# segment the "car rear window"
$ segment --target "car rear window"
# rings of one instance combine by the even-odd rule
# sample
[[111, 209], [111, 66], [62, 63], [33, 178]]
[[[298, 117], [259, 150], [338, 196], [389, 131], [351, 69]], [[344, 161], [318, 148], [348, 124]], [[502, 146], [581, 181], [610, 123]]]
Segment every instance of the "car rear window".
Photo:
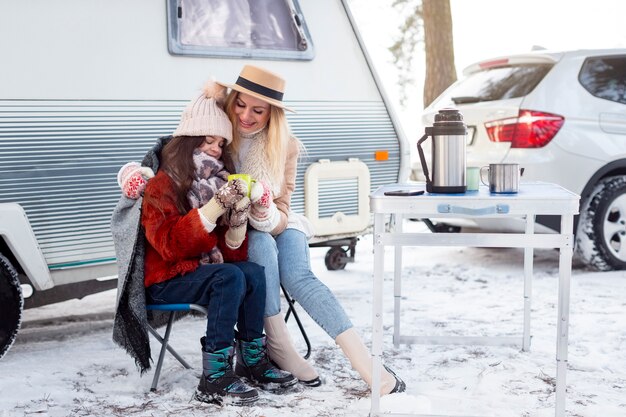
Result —
[[600, 98], [624, 104], [626, 104], [626, 56], [616, 56], [612, 57], [600, 57], [588, 58], [584, 63], [579, 76], [579, 80], [583, 87], [593, 95]]
[[482, 101], [490, 101], [522, 97], [530, 93], [549, 71], [553, 65], [551, 64], [527, 64], [523, 65], [513, 65], [486, 69], [475, 73], [471, 74], [457, 84], [455, 88], [446, 91], [447, 99], [457, 104]]

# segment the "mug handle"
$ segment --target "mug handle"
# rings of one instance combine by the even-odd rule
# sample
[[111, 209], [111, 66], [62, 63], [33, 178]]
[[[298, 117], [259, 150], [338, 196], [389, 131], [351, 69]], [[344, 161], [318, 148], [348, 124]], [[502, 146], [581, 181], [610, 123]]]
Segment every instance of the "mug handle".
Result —
[[480, 168], [480, 179], [483, 184], [487, 186], [489, 185], [488, 183], [484, 181], [483, 174], [483, 170], [487, 170], [488, 173], [489, 169], [489, 166], [484, 166]]

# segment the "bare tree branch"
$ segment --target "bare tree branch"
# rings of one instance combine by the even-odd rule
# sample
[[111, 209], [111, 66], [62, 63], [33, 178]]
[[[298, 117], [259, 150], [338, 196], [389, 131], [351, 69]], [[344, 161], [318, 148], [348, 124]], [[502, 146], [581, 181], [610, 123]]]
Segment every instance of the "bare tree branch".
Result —
[[407, 87], [415, 82], [415, 59], [420, 45], [424, 48], [426, 59], [426, 74], [423, 99], [425, 107], [429, 104], [444, 90], [456, 80], [456, 71], [454, 63], [454, 55], [451, 12], [449, 0], [395, 0], [392, 4], [405, 18], [402, 24], [399, 28], [400, 32], [398, 37], [389, 49], [394, 58], [394, 63], [399, 71], [400, 102], [404, 105], [407, 99]]
[[398, 85], [400, 89], [400, 98], [401, 104], [405, 104], [408, 97], [406, 93], [407, 87], [415, 82], [415, 78], [413, 68], [418, 45], [423, 44], [423, 34], [421, 2], [416, 0], [396, 0], [392, 3], [392, 7], [399, 9], [402, 15], [406, 17], [399, 29], [401, 31], [392, 46], [388, 48], [394, 58], [394, 63], [399, 71]]

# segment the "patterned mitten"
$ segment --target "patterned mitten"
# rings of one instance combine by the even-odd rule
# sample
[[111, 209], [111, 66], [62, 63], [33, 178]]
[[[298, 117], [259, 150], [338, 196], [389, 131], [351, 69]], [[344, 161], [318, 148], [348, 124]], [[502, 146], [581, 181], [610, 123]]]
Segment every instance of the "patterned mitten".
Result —
[[280, 215], [276, 206], [273, 201], [271, 191], [268, 185], [262, 181], [258, 181], [252, 186], [251, 193], [251, 198], [252, 204], [250, 209], [249, 220], [250, 225], [257, 230], [267, 232], [269, 232], [274, 229], [280, 220]]
[[266, 182], [262, 181], [256, 181], [252, 186], [250, 196], [251, 203], [256, 204], [262, 207], [269, 208], [272, 198], [271, 191], [269, 187]]
[[121, 188], [124, 195], [129, 198], [134, 199], [138, 199], [143, 193], [150, 178], [154, 177], [154, 172], [148, 167], [143, 167], [137, 162], [129, 162], [120, 169], [117, 176], [118, 184]]
[[[247, 187], [246, 183], [238, 179], [233, 180], [228, 182], [217, 191], [211, 200], [199, 209], [200, 213], [212, 224], [216, 224], [217, 219], [229, 209], [245, 197], [247, 193]], [[246, 199], [249, 204], [249, 200], [246, 196]]]
[[249, 223], [254, 229], [265, 232], [270, 232], [277, 226], [280, 221], [280, 214], [274, 202], [271, 201], [268, 209], [259, 204], [252, 204], [250, 209], [249, 218]]
[[222, 252], [216, 247], [215, 247], [209, 252], [208, 256], [209, 256], [210, 263], [215, 264], [225, 263], [224, 262], [224, 260]]
[[248, 220], [248, 215], [250, 208], [250, 199], [247, 196], [235, 204], [235, 206], [229, 211], [228, 222], [229, 227], [225, 235], [225, 240], [228, 247], [232, 249], [236, 249], [240, 247], [245, 238]]

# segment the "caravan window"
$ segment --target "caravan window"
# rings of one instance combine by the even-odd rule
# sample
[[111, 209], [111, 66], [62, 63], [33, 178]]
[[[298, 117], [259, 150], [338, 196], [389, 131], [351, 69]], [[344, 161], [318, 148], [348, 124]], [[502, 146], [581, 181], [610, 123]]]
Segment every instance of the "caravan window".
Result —
[[272, 59], [297, 59], [310, 60], [314, 56], [311, 40], [303, 17], [296, 0], [168, 0], [168, 15], [169, 49], [172, 54]]

